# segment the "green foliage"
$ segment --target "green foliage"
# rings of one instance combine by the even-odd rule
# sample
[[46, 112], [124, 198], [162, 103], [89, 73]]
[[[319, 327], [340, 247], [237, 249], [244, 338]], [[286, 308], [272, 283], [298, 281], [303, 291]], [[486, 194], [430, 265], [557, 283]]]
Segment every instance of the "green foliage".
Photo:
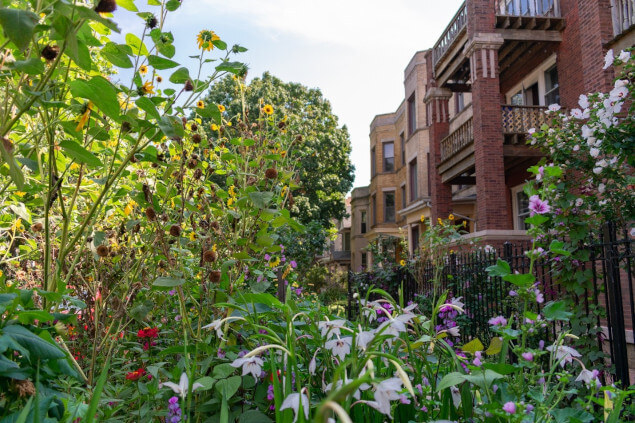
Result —
[[261, 78], [254, 78], [247, 86], [241, 81], [227, 77], [215, 83], [205, 102], [225, 105], [229, 116], [237, 116], [249, 123], [255, 122], [262, 108], [267, 104], [273, 106], [274, 114], [285, 122], [284, 130], [301, 137], [294, 146], [296, 156], [300, 158], [297, 167], [297, 186], [293, 188], [292, 193], [295, 203], [292, 208], [292, 214], [305, 224], [314, 220], [327, 227], [331, 219], [340, 219], [345, 215], [344, 199], [354, 180], [354, 169], [350, 161], [351, 148], [349, 135], [345, 126], [340, 127], [337, 118], [332, 112], [330, 103], [324, 99], [320, 90], [308, 88], [300, 84], [285, 82], [268, 73], [264, 73]]

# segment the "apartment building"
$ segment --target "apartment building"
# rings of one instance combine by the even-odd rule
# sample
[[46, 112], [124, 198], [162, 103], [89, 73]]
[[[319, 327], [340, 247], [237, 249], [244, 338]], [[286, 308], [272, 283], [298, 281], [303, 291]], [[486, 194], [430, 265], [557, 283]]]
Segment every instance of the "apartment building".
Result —
[[[353, 190], [351, 237], [369, 242], [382, 235], [407, 238], [410, 253], [416, 250], [418, 237], [422, 230], [421, 217], [444, 218], [451, 213], [467, 223], [471, 236], [490, 243], [525, 237], [524, 219], [528, 214], [528, 200], [523, 191], [524, 182], [530, 177], [526, 169], [541, 160], [541, 152], [525, 144], [529, 129], [539, 127], [544, 123], [546, 106], [556, 103], [565, 108], [576, 108], [579, 95], [597, 91], [606, 91], [612, 86], [613, 70], [603, 70], [605, 52], [611, 48], [618, 51], [635, 45], [635, 0], [465, 0], [432, 49], [415, 53], [404, 74], [405, 98], [396, 112], [376, 116], [371, 124], [370, 139], [372, 180], [367, 188]], [[360, 266], [362, 257], [354, 243], [352, 263], [354, 270]], [[365, 233], [361, 233], [363, 215], [368, 220]]]

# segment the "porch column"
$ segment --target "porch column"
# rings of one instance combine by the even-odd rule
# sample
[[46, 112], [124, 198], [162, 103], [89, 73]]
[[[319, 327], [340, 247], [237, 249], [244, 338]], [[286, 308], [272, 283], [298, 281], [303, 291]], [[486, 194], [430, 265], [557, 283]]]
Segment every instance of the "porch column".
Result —
[[464, 51], [470, 62], [472, 86], [473, 122], [474, 149], [477, 197], [476, 208], [476, 227], [478, 231], [490, 229], [511, 229], [511, 212], [507, 203], [507, 192], [504, 163], [501, 100], [498, 61], [498, 49], [503, 43], [503, 38], [499, 34], [487, 33], [478, 35], [470, 40]]
[[428, 176], [431, 180], [430, 186], [431, 210], [431, 216], [433, 224], [437, 221], [437, 218], [447, 218], [451, 211], [452, 193], [450, 184], [443, 183], [437, 167], [441, 162], [441, 141], [449, 134], [449, 100], [452, 94], [450, 90], [436, 87], [428, 87], [424, 101], [426, 105], [429, 129], [430, 157], [430, 169], [428, 169]]

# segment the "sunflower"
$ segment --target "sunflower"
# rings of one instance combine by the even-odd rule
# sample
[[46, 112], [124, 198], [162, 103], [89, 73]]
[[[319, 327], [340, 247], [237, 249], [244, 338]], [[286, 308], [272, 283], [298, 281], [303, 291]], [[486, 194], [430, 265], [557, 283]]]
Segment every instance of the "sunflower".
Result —
[[198, 48], [203, 50], [210, 51], [214, 48], [213, 41], [220, 40], [220, 37], [216, 35], [214, 31], [208, 30], [202, 30], [197, 37], [198, 44]]
[[452, 214], [451, 213], [448, 217], [448, 220], [453, 221], [455, 218], [456, 217]]
[[150, 81], [147, 81], [142, 85], [141, 90], [144, 94], [154, 94], [154, 87], [151, 83]]
[[274, 114], [273, 113], [274, 110], [272, 105], [268, 104], [263, 107], [264, 114], [265, 112], [268, 115]]
[[143, 75], [147, 74], [148, 70], [148, 67], [146, 65], [142, 65], [141, 67], [140, 65], [139, 72], [142, 76]]
[[230, 127], [232, 126], [232, 122], [231, 121], [227, 121], [226, 124], [229, 128]]
[[205, 103], [201, 100], [200, 99], [197, 103], [197, 107], [199, 108], [203, 108], [205, 107]]
[[216, 124], [211, 124], [211, 130], [213, 131], [217, 131], [219, 130], [219, 126]]
[[218, 108], [221, 113], [225, 112], [226, 109], [225, 106], [221, 105], [218, 105]]

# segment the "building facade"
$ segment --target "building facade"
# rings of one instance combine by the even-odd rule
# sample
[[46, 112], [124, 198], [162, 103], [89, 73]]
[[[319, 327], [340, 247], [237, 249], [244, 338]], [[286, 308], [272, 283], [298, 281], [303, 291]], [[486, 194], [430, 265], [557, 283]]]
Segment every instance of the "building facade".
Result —
[[[605, 53], [611, 48], [617, 51], [635, 45], [635, 0], [466, 0], [432, 49], [416, 53], [406, 68], [404, 78], [404, 100], [395, 113], [376, 115], [371, 124], [370, 138], [371, 160], [371, 185], [357, 191], [359, 198], [352, 203], [352, 238], [361, 215], [361, 207], [366, 207], [366, 218], [370, 217], [370, 230], [363, 234], [366, 243], [382, 235], [408, 239], [410, 255], [416, 250], [419, 236], [428, 217], [434, 222], [451, 214], [465, 222], [471, 236], [489, 244], [526, 236], [524, 219], [528, 214], [528, 199], [523, 191], [524, 182], [531, 177], [526, 170], [540, 160], [542, 153], [526, 144], [528, 132], [545, 122], [547, 105], [558, 104], [565, 108], [576, 108], [580, 94], [610, 90], [614, 77], [613, 70], [603, 70]], [[352, 258], [362, 256], [357, 250], [359, 244], [353, 244]], [[357, 269], [362, 261], [353, 259], [353, 268]]]

